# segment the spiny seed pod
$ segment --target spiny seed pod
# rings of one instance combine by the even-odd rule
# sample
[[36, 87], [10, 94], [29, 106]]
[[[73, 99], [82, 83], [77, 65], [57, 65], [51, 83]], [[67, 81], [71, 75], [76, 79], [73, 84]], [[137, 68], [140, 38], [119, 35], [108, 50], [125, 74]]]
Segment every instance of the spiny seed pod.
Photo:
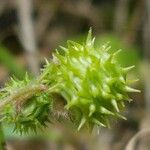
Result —
[[[0, 98], [4, 98], [2, 102], [7, 102], [0, 110], [1, 115], [0, 116], [0, 121], [4, 123], [6, 123], [13, 126], [14, 127], [14, 131], [21, 133], [20, 134], [32, 132], [36, 132], [37, 130], [42, 128], [46, 126], [46, 123], [50, 121], [49, 115], [51, 111], [52, 107], [52, 98], [49, 93], [44, 92], [43, 86], [35, 85], [32, 84], [31, 80], [27, 74], [26, 73], [25, 79], [21, 81], [13, 78], [7, 83], [5, 88], [0, 92]], [[11, 98], [14, 101], [8, 101], [7, 97]], [[4, 103], [0, 103], [1, 105]], [[31, 93], [34, 92], [34, 94]]]
[[[46, 65], [39, 77], [33, 80], [27, 75], [25, 77], [22, 81], [16, 79], [12, 79], [5, 87], [6, 88], [0, 90], [0, 121], [13, 124], [15, 130], [21, 133], [27, 133], [30, 131], [35, 131], [39, 128], [45, 127], [47, 122], [54, 120], [63, 116], [66, 117], [70, 116], [73, 123], [78, 126], [78, 130], [85, 126], [91, 129], [96, 125], [100, 126], [109, 127], [109, 117], [116, 117], [125, 118], [120, 114], [120, 110], [124, 107], [125, 100], [131, 100], [128, 96], [128, 92], [139, 92], [139, 91], [128, 86], [129, 82], [126, 78], [127, 74], [134, 66], [132, 66], [125, 68], [121, 67], [116, 58], [115, 58], [119, 51], [112, 54], [109, 50], [109, 46], [105, 45], [97, 49], [94, 46], [94, 38], [92, 39], [90, 30], [85, 44], [76, 43], [72, 41], [68, 41], [67, 48], [61, 47], [61, 54], [57, 51], [53, 54], [53, 58], [50, 62], [46, 60]], [[61, 102], [61, 104], [57, 104]]]
[[[67, 42], [67, 48], [61, 47], [61, 48], [65, 54], [60, 54], [57, 50], [53, 57], [52, 62], [47, 64], [49, 67], [49, 72], [47, 78], [49, 78], [45, 83], [49, 84], [53, 83], [58, 84], [57, 89], [57, 93], [61, 95], [65, 99], [66, 103], [65, 108], [71, 112], [72, 112], [73, 122], [77, 122], [79, 131], [84, 125], [92, 129], [94, 125], [97, 125], [107, 127], [109, 126], [109, 118], [113, 116], [116, 117], [125, 118], [120, 114], [120, 110], [124, 107], [124, 100], [131, 100], [128, 96], [128, 92], [139, 92], [139, 90], [134, 89], [128, 86], [126, 77], [127, 73], [135, 66], [131, 66], [126, 68], [122, 68], [115, 58], [119, 51], [112, 54], [109, 51], [110, 47], [106, 45], [102, 46], [99, 50], [94, 48], [94, 38], [92, 39], [90, 30], [85, 44], [81, 45], [81, 44], [70, 41]], [[48, 82], [51, 81], [51, 83]]]

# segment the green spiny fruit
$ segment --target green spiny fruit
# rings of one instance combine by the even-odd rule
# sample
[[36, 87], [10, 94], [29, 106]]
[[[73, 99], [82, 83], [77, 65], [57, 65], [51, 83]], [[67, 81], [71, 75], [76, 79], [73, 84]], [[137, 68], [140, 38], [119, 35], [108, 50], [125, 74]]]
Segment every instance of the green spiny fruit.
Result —
[[[1, 122], [5, 122], [14, 126], [14, 131], [19, 132], [20, 134], [32, 132], [36, 132], [38, 128], [41, 128], [47, 125], [45, 124], [50, 121], [49, 115], [51, 111], [52, 107], [52, 98], [50, 94], [45, 92], [44, 91], [43, 86], [41, 89], [37, 82], [36, 84], [38, 85], [33, 85], [36, 83], [32, 83], [30, 78], [27, 73], [24, 79], [25, 80], [20, 80], [13, 78], [7, 83], [5, 88], [0, 92], [1, 96], [1, 98], [4, 98], [3, 102], [7, 101], [5, 100], [5, 96], [6, 98], [10, 96], [14, 97], [12, 103], [11, 101], [6, 104], [1, 110], [1, 114], [0, 118]], [[28, 90], [29, 86], [33, 91], [32, 92]], [[34, 92], [34, 95], [31, 93]], [[20, 93], [25, 93], [23, 94], [19, 94]], [[17, 94], [19, 95], [15, 96]]]
[[[14, 125], [14, 130], [22, 133], [31, 131], [35, 131], [39, 128], [45, 127], [47, 122], [54, 119], [52, 117], [58, 118], [54, 115], [64, 116], [58, 114], [65, 112], [65, 116], [70, 116], [72, 123], [76, 125], [79, 131], [83, 127], [87, 127], [91, 130], [95, 125], [109, 127], [109, 118], [116, 117], [125, 118], [120, 114], [120, 110], [124, 107], [125, 100], [131, 100], [128, 96], [128, 92], [140, 92], [128, 86], [129, 82], [127, 79], [127, 73], [135, 66], [124, 68], [120, 66], [115, 57], [119, 51], [112, 54], [109, 51], [110, 47], [106, 44], [98, 49], [94, 48], [94, 38], [92, 39], [90, 30], [86, 41], [83, 45], [72, 41], [67, 41], [67, 48], [61, 47], [62, 54], [56, 50], [51, 61], [46, 60], [46, 64], [40, 76], [33, 80], [27, 74], [23, 80], [11, 79], [4, 89], [0, 90], [0, 120], [4, 122], [11, 123]], [[58, 106], [60, 102], [62, 99], [62, 103]]]
[[[56, 92], [64, 98], [66, 102], [65, 109], [69, 110], [72, 114], [73, 120], [78, 126], [79, 131], [84, 125], [92, 129], [94, 125], [98, 125], [106, 127], [110, 126], [109, 125], [109, 118], [113, 116], [118, 117], [125, 119], [120, 113], [120, 111], [124, 106], [124, 100], [130, 100], [127, 93], [130, 92], [139, 92], [139, 91], [128, 86], [126, 77], [127, 73], [135, 66], [124, 68], [123, 69], [117, 61], [115, 57], [120, 50], [111, 55], [109, 51], [110, 47], [105, 45], [99, 49], [94, 49], [94, 38], [92, 39], [90, 30], [85, 44], [81, 45], [81, 44], [70, 41], [67, 42], [67, 48], [61, 47], [61, 49], [65, 54], [61, 54], [57, 51], [53, 54], [53, 58], [51, 62], [47, 64], [45, 69], [47, 73], [44, 71], [48, 79], [44, 82], [48, 85], [52, 83], [58, 84]], [[46, 69], [49, 68], [49, 71]]]

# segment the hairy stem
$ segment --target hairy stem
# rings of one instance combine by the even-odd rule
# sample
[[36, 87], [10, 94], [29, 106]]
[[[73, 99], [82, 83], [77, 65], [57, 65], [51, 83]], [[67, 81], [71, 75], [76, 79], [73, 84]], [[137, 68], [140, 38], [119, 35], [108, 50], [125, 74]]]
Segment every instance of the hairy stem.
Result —
[[0, 111], [2, 111], [5, 105], [10, 104], [8, 103], [18, 102], [22, 102], [28, 99], [34, 95], [38, 93], [46, 91], [48, 93], [56, 92], [56, 87], [57, 89], [58, 84], [54, 85], [50, 87], [45, 86], [47, 85], [35, 83], [34, 84], [30, 84], [24, 87], [17, 90], [12, 94], [9, 94], [11, 95], [3, 99], [1, 99], [0, 104]]
[[41, 84], [38, 85], [34, 84], [36, 85], [32, 84], [34, 85], [27, 85], [26, 87], [22, 88], [19, 89], [9, 96], [7, 97], [2, 100], [1, 99], [0, 106], [0, 112], [4, 107], [4, 106], [10, 103], [17, 101], [22, 101], [27, 99], [28, 98], [29, 98], [35, 94], [39, 92], [41, 92], [47, 90], [46, 86]]

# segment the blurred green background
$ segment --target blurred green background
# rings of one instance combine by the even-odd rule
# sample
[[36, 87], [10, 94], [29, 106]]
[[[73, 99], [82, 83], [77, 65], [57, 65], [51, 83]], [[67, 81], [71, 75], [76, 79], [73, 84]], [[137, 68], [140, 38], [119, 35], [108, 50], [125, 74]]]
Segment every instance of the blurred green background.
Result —
[[[126, 121], [113, 121], [111, 129], [95, 129], [90, 137], [87, 133], [77, 133], [74, 131], [67, 129], [64, 124], [52, 125], [41, 134], [28, 136], [22, 136], [12, 133], [11, 127], [8, 125], [3, 125], [5, 137], [7, 141], [7, 150], [45, 150], [49, 149], [56, 150], [123, 150], [131, 138], [141, 129], [149, 129], [150, 117], [150, 67], [149, 63], [150, 59], [150, 0], [0, 0], [0, 85], [2, 88], [11, 75], [21, 79], [27, 71], [33, 76], [37, 76], [44, 63], [44, 57], [50, 59], [52, 51], [59, 47], [59, 45], [65, 45], [66, 40], [70, 39], [82, 43], [84, 40], [90, 27], [92, 26], [93, 34], [96, 38], [96, 48], [108, 42], [111, 46], [111, 51], [113, 52], [122, 49], [122, 52], [118, 55], [118, 60], [122, 66], [136, 65], [136, 68], [129, 74], [128, 78], [138, 78], [141, 80], [133, 86], [141, 90], [141, 93], [131, 95], [134, 101], [127, 105], [127, 109], [124, 113], [128, 120]], [[137, 141], [136, 146], [138, 150], [150, 150], [150, 136], [145, 137]], [[99, 134], [96, 133], [100, 130]]]

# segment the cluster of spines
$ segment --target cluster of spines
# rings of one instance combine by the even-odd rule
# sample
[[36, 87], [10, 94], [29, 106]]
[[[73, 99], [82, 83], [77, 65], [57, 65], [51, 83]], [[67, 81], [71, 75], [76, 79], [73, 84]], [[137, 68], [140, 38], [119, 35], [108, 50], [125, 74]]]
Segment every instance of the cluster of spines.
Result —
[[54, 70], [52, 68], [52, 74], [55, 73], [55, 81], [60, 83], [58, 87], [57, 92], [63, 96], [66, 101], [66, 109], [71, 111], [78, 110], [78, 114], [73, 114], [74, 118], [78, 124], [78, 130], [80, 130], [82, 126], [86, 125], [89, 127], [93, 127], [95, 124], [103, 126], [109, 126], [109, 121], [110, 116], [119, 117], [125, 119], [119, 112], [124, 106], [124, 100], [130, 100], [127, 93], [130, 92], [139, 92], [139, 90], [134, 89], [128, 86], [126, 77], [127, 73], [135, 66], [128, 67], [123, 69], [116, 60], [115, 57], [120, 51], [120, 50], [112, 54], [109, 51], [110, 47], [106, 45], [102, 46], [99, 50], [94, 48], [94, 43], [95, 39], [91, 37], [91, 31], [90, 29], [87, 39], [86, 43], [82, 45], [78, 43], [72, 41], [68, 41], [67, 48], [62, 47], [60, 48], [64, 51], [64, 55], [59, 54], [58, 50], [54, 55], [53, 53], [53, 58], [52, 62]]
[[107, 44], [103, 46], [98, 49], [95, 49], [94, 44], [95, 38], [92, 38], [90, 29], [87, 39], [85, 43], [81, 44], [71, 41], [67, 41], [67, 48], [61, 46], [62, 55], [57, 49], [52, 58], [50, 62], [46, 60], [46, 65], [42, 70], [41, 74], [38, 78], [33, 81], [27, 74], [24, 80], [20, 81], [12, 78], [5, 88], [0, 91], [0, 98], [5, 100], [5, 97], [8, 97], [23, 88], [27, 88], [33, 84], [37, 85], [43, 85], [45, 89], [38, 90], [33, 93], [23, 95], [22, 99], [25, 99], [24, 103], [22, 104], [14, 100], [12, 103], [9, 103], [3, 108], [1, 121], [5, 121], [9, 123], [13, 123], [16, 131], [23, 132], [35, 131], [39, 128], [46, 126], [46, 122], [49, 122], [55, 108], [53, 102], [56, 100], [53, 93], [61, 96], [65, 102], [63, 110], [70, 112], [66, 115], [68, 116], [69, 114], [73, 124], [77, 125], [79, 131], [84, 125], [91, 129], [96, 125], [100, 126], [109, 127], [109, 118], [113, 116], [125, 119], [120, 113], [120, 111], [124, 106], [124, 101], [126, 100], [130, 101], [130, 98], [128, 96], [128, 92], [139, 92], [139, 90], [133, 89], [127, 85], [137, 80], [127, 80], [127, 73], [135, 66], [131, 66], [123, 69], [117, 61], [116, 56], [120, 51], [120, 50], [112, 54], [109, 51], [111, 47]]
[[[50, 94], [45, 92], [44, 91], [43, 86], [40, 87], [38, 82], [35, 84], [31, 79], [27, 73], [24, 78], [24, 80], [19, 80], [15, 78], [11, 78], [9, 82], [7, 83], [5, 88], [1, 90], [0, 94], [2, 95], [1, 97], [2, 101], [6, 104], [2, 107], [0, 107], [0, 114], [1, 114], [0, 118], [1, 122], [5, 122], [14, 126], [14, 131], [19, 132], [20, 134], [32, 132], [32, 133], [38, 131], [36, 130], [41, 128], [46, 127], [46, 123], [50, 121], [50, 117], [49, 116], [52, 109], [52, 98]], [[19, 96], [19, 92], [25, 93], [24, 94], [20, 94]], [[12, 98], [10, 97], [15, 97], [10, 101], [8, 101]], [[28, 90], [29, 87], [32, 90]]]

